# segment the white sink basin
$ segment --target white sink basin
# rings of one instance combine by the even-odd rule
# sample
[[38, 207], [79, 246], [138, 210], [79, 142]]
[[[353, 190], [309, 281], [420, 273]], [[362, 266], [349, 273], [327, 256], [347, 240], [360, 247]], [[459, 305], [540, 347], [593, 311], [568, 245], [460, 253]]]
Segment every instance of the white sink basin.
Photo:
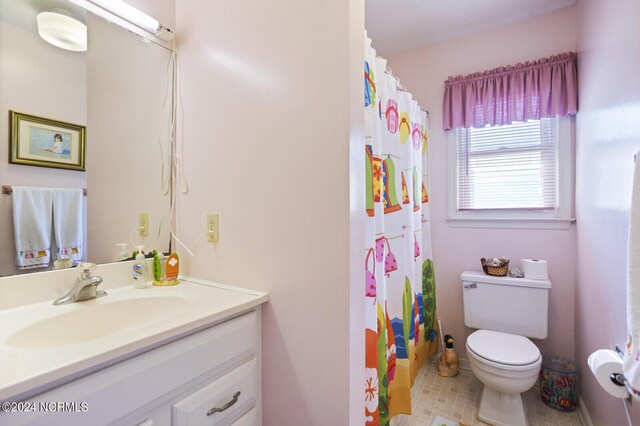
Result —
[[[24, 327], [9, 335], [6, 341], [7, 346], [18, 348], [33, 348], [66, 345], [80, 343], [138, 329], [172, 319], [187, 312], [193, 304], [187, 297], [169, 295], [133, 298], [122, 300], [110, 300], [108, 295], [103, 298], [79, 303], [73, 306], [74, 310], [62, 312]], [[53, 312], [60, 307], [52, 307]]]
[[74, 271], [64, 270], [0, 279], [0, 401], [16, 400], [55, 387], [70, 377], [88, 374], [119, 359], [124, 359], [230, 318], [267, 301], [266, 294], [210, 282], [182, 277], [180, 285], [165, 287], [150, 287], [142, 290], [133, 288], [126, 280], [120, 281], [120, 277], [126, 277], [131, 271], [130, 262], [101, 265], [100, 275], [105, 280], [101, 287], [108, 295], [92, 300], [55, 306], [51, 302], [69, 289], [67, 285], [75, 279]]

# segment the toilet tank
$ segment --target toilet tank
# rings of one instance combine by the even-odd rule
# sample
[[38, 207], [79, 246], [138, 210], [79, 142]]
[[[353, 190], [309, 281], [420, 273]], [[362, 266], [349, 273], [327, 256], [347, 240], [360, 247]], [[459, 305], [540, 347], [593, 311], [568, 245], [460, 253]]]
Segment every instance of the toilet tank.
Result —
[[466, 271], [461, 274], [463, 289], [464, 321], [467, 327], [497, 331], [520, 335], [533, 338], [543, 339], [547, 337], [548, 325], [548, 294], [551, 284], [549, 280], [536, 280], [521, 278], [501, 277], [489, 276], [482, 272]]

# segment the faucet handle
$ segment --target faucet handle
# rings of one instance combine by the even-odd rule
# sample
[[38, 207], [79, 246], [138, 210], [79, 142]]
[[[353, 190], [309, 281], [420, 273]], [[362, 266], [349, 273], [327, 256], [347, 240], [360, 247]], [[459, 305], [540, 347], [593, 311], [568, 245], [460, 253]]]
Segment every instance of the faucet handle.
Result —
[[81, 272], [80, 271], [81, 278], [85, 279], [90, 277], [91, 276], [91, 272], [96, 269], [96, 265], [95, 263], [85, 262], [79, 262], [77, 265], [77, 270], [78, 268]]

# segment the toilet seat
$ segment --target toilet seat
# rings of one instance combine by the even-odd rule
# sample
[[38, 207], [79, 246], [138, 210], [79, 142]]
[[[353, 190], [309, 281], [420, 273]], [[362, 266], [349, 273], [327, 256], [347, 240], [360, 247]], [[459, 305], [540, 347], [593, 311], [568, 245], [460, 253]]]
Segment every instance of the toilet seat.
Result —
[[540, 361], [541, 357], [539, 350], [527, 337], [505, 333], [487, 330], [478, 330], [470, 335], [467, 340], [466, 345], [469, 350], [479, 357], [491, 362], [507, 366], [526, 366], [534, 364]]

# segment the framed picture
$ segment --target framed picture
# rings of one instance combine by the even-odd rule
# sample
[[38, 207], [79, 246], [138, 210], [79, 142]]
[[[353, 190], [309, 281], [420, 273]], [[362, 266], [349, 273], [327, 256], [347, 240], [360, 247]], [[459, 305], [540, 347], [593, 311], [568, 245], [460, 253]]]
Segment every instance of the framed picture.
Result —
[[13, 111], [9, 111], [10, 119], [9, 129], [10, 133], [9, 158], [10, 163], [46, 167], [85, 171], [85, 139], [86, 127], [80, 125], [34, 116]]

